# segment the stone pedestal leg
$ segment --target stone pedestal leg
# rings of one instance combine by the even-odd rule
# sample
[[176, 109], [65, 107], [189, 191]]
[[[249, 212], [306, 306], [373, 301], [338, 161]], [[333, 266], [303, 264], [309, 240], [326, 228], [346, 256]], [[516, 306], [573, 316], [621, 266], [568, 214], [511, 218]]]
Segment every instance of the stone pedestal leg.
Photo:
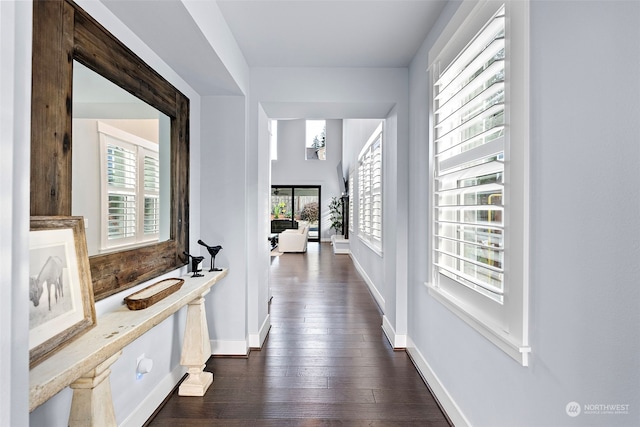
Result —
[[73, 390], [73, 394], [69, 422], [69, 427], [80, 426], [104, 427], [111, 426], [117, 426], [116, 421], [110, 386], [109, 376], [111, 372], [109, 368], [120, 356], [123, 352], [119, 351], [87, 373], [70, 385]]
[[181, 396], [203, 396], [213, 381], [213, 374], [209, 372], [204, 371], [205, 364], [211, 355], [211, 347], [207, 324], [204, 302], [204, 296], [210, 291], [208, 290], [188, 304], [184, 340], [180, 364], [188, 368], [188, 377], [182, 382], [177, 393]]

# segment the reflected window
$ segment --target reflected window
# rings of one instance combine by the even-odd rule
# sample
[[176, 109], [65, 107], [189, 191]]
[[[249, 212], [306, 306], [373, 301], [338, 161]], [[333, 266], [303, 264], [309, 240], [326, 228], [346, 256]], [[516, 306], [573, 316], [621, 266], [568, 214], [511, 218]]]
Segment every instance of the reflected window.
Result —
[[157, 241], [159, 236], [160, 212], [159, 206], [160, 190], [159, 157], [158, 144], [138, 137], [98, 121], [98, 130], [100, 142], [101, 164], [104, 170], [101, 174], [101, 198], [102, 228], [101, 249], [105, 250], [126, 245]]

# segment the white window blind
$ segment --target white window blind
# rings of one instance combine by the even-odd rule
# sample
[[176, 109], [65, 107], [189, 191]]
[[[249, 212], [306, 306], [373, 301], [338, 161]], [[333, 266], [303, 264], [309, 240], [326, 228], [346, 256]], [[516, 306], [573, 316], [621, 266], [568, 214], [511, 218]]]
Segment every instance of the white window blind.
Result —
[[381, 123], [369, 139], [359, 156], [358, 169], [359, 208], [358, 213], [358, 234], [360, 238], [367, 242], [377, 250], [381, 250], [382, 246], [382, 124]]
[[434, 134], [435, 140], [434, 181], [434, 262], [437, 272], [489, 298], [502, 303], [505, 290], [503, 265], [504, 257], [503, 189], [504, 185], [505, 116], [505, 18], [503, 6], [499, 11], [440, 75], [434, 85]]
[[117, 145], [107, 144], [106, 155], [107, 162], [108, 204], [107, 210], [108, 214], [107, 236], [108, 240], [131, 238], [135, 236], [136, 228], [136, 186], [137, 166], [136, 155], [134, 151]]
[[143, 231], [145, 235], [159, 235], [159, 218], [160, 214], [159, 209], [160, 175], [159, 160], [156, 152], [156, 156], [148, 154], [144, 154], [144, 208]]
[[530, 102], [529, 1], [503, 2], [488, 0], [464, 0], [429, 52], [429, 68], [432, 78], [432, 148], [430, 192], [432, 196], [430, 231], [432, 246], [430, 260], [432, 279], [427, 284], [430, 294], [503, 351], [526, 367], [530, 353], [528, 324], [529, 302], [529, 180]]
[[98, 122], [98, 129], [101, 145], [103, 172], [102, 190], [103, 194], [101, 250], [158, 240], [160, 225], [160, 169], [158, 144], [143, 139], [101, 122]]
[[348, 208], [349, 222], [348, 226], [351, 233], [354, 229], [354, 179], [353, 172], [350, 172], [348, 180], [348, 186], [349, 204]]

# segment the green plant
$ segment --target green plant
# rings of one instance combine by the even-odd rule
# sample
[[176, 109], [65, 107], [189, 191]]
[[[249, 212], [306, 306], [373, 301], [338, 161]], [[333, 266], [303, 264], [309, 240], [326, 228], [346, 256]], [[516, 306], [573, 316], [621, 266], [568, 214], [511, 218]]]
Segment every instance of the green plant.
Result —
[[279, 202], [278, 204], [273, 206], [273, 211], [274, 219], [279, 219], [280, 215], [285, 207], [286, 206], [284, 202]]
[[342, 234], [342, 225], [343, 219], [342, 212], [343, 202], [342, 198], [333, 197], [329, 205], [330, 216], [330, 220], [331, 224], [330, 228], [335, 229], [336, 234]]

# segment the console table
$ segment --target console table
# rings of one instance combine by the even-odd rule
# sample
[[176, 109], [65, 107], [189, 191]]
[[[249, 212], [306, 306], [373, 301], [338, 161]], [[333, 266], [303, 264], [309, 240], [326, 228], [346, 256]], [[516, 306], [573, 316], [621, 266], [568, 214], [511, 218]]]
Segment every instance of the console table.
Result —
[[110, 367], [120, 356], [123, 348], [186, 305], [187, 317], [180, 365], [187, 367], [188, 376], [179, 389], [179, 394], [189, 396], [203, 396], [213, 380], [213, 374], [204, 371], [205, 363], [211, 355], [211, 350], [204, 303], [204, 297], [215, 283], [227, 275], [228, 268], [218, 272], [205, 272], [203, 277], [182, 277], [185, 281], [181, 289], [146, 309], [133, 311], [124, 306], [97, 319], [97, 325], [30, 370], [30, 412], [67, 386], [73, 389], [69, 426], [107, 426], [116, 424], [109, 379]]

